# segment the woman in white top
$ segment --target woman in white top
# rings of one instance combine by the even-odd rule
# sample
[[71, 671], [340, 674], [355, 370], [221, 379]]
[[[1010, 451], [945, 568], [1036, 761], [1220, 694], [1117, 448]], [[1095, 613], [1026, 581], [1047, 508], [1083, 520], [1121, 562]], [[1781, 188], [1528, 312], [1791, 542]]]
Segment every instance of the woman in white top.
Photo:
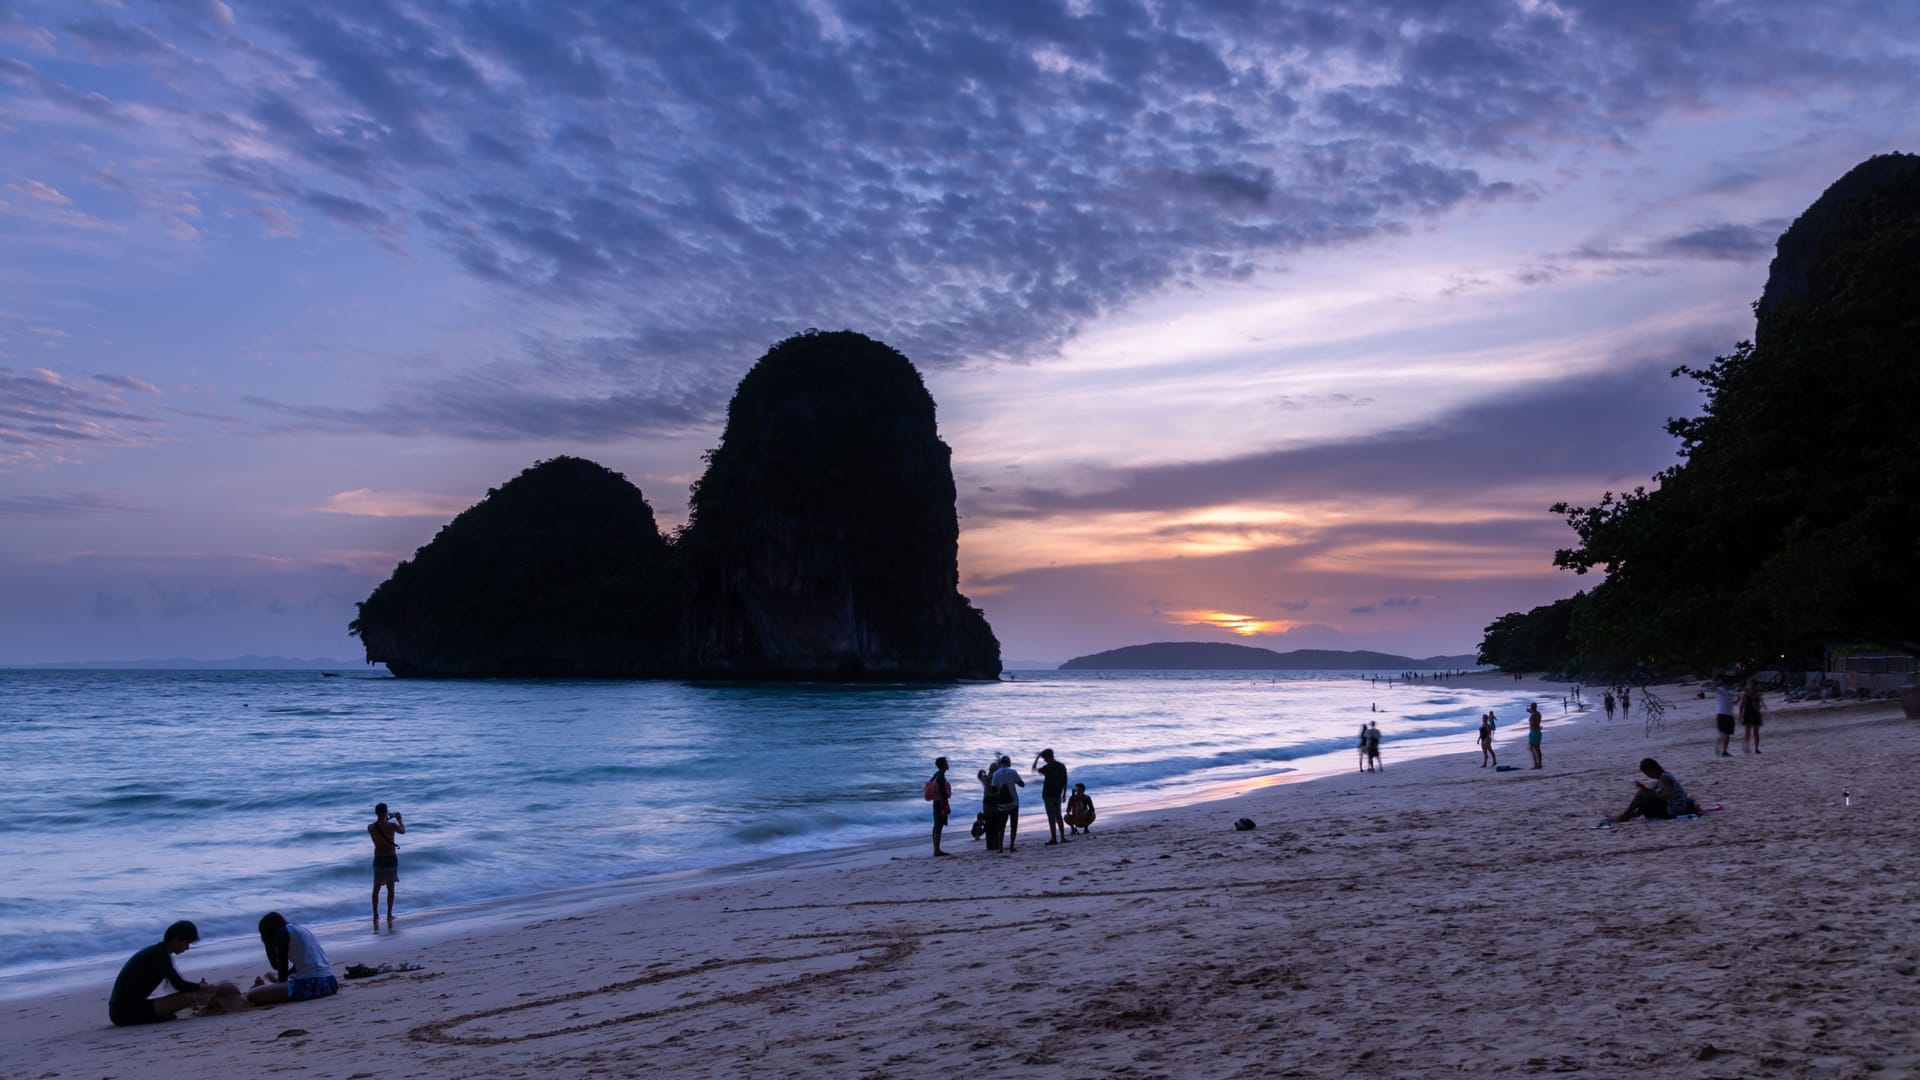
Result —
[[256, 1005], [305, 1000], [333, 995], [338, 992], [338, 984], [325, 953], [310, 931], [289, 921], [278, 912], [271, 912], [261, 918], [258, 927], [272, 970], [259, 978], [247, 995], [249, 1001]]

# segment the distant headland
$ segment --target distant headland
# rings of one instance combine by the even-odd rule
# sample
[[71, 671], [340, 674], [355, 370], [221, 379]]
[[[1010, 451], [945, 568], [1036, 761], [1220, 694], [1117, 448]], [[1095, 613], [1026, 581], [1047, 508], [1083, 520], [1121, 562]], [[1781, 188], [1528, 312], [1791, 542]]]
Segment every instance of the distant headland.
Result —
[[1164, 642], [1123, 647], [1071, 659], [1060, 665], [1058, 670], [1361, 670], [1384, 671], [1419, 670], [1463, 670], [1478, 666], [1474, 655], [1433, 656], [1421, 659], [1370, 651], [1316, 650], [1304, 649], [1282, 653], [1262, 648], [1215, 642]]

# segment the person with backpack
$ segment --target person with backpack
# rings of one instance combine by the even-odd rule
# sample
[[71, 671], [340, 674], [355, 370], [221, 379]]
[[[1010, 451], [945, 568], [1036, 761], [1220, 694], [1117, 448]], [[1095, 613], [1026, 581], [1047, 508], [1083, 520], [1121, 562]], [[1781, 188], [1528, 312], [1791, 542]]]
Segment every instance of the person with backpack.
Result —
[[944, 756], [935, 759], [935, 772], [923, 787], [924, 799], [932, 803], [933, 817], [932, 838], [933, 856], [944, 856], [948, 854], [941, 849], [941, 832], [948, 822], [952, 789], [946, 778], [948, 762]]

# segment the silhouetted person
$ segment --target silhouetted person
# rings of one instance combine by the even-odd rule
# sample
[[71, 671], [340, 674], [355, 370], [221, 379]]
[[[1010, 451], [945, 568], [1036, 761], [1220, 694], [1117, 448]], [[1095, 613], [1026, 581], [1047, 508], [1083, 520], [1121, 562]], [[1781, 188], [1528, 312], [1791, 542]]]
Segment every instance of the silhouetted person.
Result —
[[375, 805], [376, 820], [366, 827], [374, 845], [373, 868], [372, 913], [376, 928], [378, 924], [380, 890], [384, 886], [387, 891], [387, 920], [390, 926], [393, 919], [394, 892], [398, 876], [398, 859], [395, 835], [405, 833], [406, 829], [400, 813], [389, 814], [387, 804], [383, 802]]
[[1035, 760], [1034, 767], [1043, 778], [1042, 797], [1048, 821], [1050, 838], [1047, 843], [1051, 845], [1066, 840], [1067, 830], [1062, 814], [1062, 801], [1068, 790], [1068, 771], [1066, 766], [1055, 759], [1053, 749], [1042, 750]]
[[[199, 937], [195, 923], [183, 920], [169, 925], [160, 942], [141, 949], [126, 962], [117, 977], [109, 998], [109, 1018], [114, 1025], [129, 1026], [172, 1020], [175, 1013], [191, 1006], [204, 1005], [213, 998], [218, 989], [201, 980], [198, 984], [189, 983], [177, 972], [172, 957], [186, 952]], [[163, 982], [173, 987], [176, 992], [157, 998], [149, 997]]]
[[935, 759], [935, 772], [926, 784], [925, 793], [932, 802], [933, 819], [932, 834], [933, 856], [943, 856], [948, 854], [941, 849], [941, 835], [950, 815], [951, 786], [946, 777], [949, 761], [943, 756]]

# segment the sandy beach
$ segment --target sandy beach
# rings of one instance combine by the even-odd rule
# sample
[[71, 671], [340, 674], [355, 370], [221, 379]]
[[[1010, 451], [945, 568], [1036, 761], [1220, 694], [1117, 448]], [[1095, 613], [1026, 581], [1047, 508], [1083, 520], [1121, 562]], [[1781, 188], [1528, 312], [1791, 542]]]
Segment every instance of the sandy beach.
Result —
[[[552, 894], [385, 935], [329, 927], [322, 939], [335, 965], [419, 963], [416, 970], [346, 982], [333, 998], [127, 1030], [107, 1025], [105, 1001], [117, 964], [86, 985], [0, 984], [0, 1078], [177, 1075], [385, 1077], [1029, 1075], [1226, 1077], [1542, 1073], [1678, 1078], [1907, 1076], [1920, 1074], [1920, 938], [1910, 897], [1920, 874], [1920, 728], [1893, 703], [1769, 705], [1762, 755], [1713, 756], [1712, 704], [1690, 685], [1657, 688], [1669, 705], [1663, 729], [1647, 735], [1640, 712], [1608, 723], [1595, 708], [1566, 723], [1557, 714], [1563, 684], [1528, 684], [1552, 699], [1542, 771], [1528, 771], [1521, 716], [1502, 716], [1500, 759], [1522, 771], [1485, 770], [1469, 737], [1453, 755], [1399, 764], [1387, 731], [1386, 771], [1267, 786], [1228, 800], [1102, 819], [1091, 836], [1052, 848], [1031, 788], [1018, 851], [991, 857], [966, 837], [968, 785], [959, 785], [950, 859], [930, 859], [924, 835], [889, 850], [736, 872], [679, 886], [611, 887]], [[1701, 803], [1726, 806], [1698, 820], [1593, 827], [1626, 805], [1641, 757], [1658, 757]], [[178, 963], [187, 976], [248, 982], [265, 965], [257, 945], [188, 952]], [[155, 939], [173, 913], [155, 912]]]

